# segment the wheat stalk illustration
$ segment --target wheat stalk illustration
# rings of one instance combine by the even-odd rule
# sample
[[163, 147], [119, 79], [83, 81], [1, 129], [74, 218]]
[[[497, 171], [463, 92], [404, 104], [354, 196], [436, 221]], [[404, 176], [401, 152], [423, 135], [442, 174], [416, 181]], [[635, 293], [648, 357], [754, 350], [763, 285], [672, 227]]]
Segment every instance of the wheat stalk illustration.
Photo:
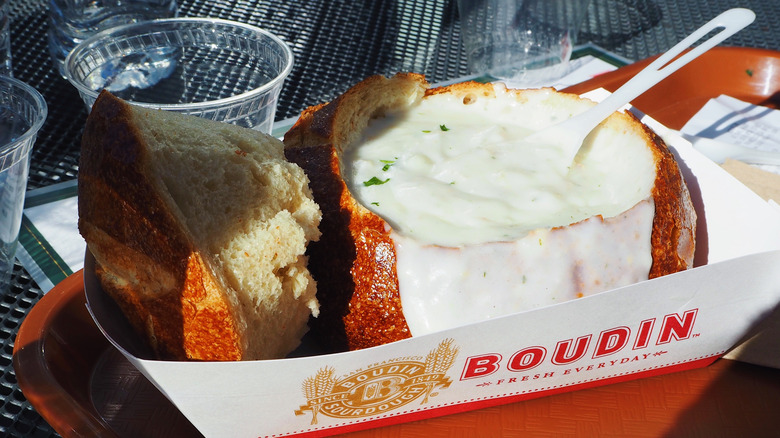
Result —
[[[331, 367], [326, 367], [318, 370], [315, 376], [311, 376], [305, 379], [302, 384], [303, 393], [306, 398], [310, 400], [322, 397], [331, 393], [336, 382], [334, 375], [335, 373], [335, 369]], [[311, 424], [317, 424], [317, 415], [321, 407], [321, 403], [316, 403], [311, 406], [313, 416]]]
[[[459, 352], [459, 348], [453, 345], [454, 340], [449, 338], [442, 341], [437, 348], [429, 352], [425, 360], [425, 374], [444, 374], [454, 363], [456, 357]], [[428, 382], [425, 396], [421, 404], [427, 403], [432, 392], [435, 387], [440, 382]]]

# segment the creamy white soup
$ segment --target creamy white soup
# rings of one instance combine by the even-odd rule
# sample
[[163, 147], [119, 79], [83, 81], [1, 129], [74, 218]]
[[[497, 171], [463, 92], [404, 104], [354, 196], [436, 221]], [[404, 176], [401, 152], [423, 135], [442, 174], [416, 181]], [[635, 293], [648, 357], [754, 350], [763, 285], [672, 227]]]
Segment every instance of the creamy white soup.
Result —
[[621, 128], [599, 129], [586, 140], [581, 154], [568, 172], [562, 147], [524, 144], [524, 136], [588, 108], [592, 103], [563, 101], [548, 90], [541, 90], [519, 101], [498, 84], [495, 98], [471, 96], [467, 101], [452, 94], [431, 95], [402, 112], [388, 114], [370, 123], [361, 141], [350, 147], [341, 162], [352, 195], [390, 224], [397, 252], [399, 283], [404, 314], [414, 336], [563, 301], [646, 279], [650, 266], [650, 235], [654, 210], [650, 194], [656, 177], [653, 156], [641, 137]]

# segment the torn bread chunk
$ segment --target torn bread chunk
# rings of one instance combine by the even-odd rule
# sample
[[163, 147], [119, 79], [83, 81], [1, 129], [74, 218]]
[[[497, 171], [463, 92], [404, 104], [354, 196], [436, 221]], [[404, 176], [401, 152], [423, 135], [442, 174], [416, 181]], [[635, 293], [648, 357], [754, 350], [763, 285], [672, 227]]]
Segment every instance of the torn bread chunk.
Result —
[[104, 91], [93, 106], [84, 130], [79, 175], [79, 229], [96, 261], [96, 273], [104, 290], [116, 301], [135, 329], [142, 334], [159, 358], [183, 360], [239, 360], [281, 358], [297, 347], [306, 332], [309, 316], [318, 314], [316, 285], [307, 268], [305, 252], [308, 243], [319, 238], [320, 211], [311, 194], [306, 176], [300, 167], [285, 160], [281, 141], [249, 129], [196, 117], [133, 106]]

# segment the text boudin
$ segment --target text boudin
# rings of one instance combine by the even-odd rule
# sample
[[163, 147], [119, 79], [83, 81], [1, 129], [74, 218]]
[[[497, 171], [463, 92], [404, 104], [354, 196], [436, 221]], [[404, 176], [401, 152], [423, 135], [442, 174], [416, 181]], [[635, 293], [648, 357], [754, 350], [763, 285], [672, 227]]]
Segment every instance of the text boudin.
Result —
[[[661, 321], [660, 329], [654, 330], [657, 318], [648, 319], [640, 322], [634, 330], [626, 326], [620, 326], [604, 330], [597, 334], [589, 334], [559, 341], [552, 350], [552, 354], [548, 356], [548, 349], [543, 346], [529, 346], [514, 352], [504, 364], [502, 354], [490, 353], [473, 356], [467, 358], [460, 380], [484, 377], [497, 371], [503, 366], [508, 370], [514, 372], [528, 371], [540, 365], [547, 359], [554, 365], [569, 365], [589, 355], [594, 359], [601, 358], [612, 355], [630, 346], [634, 350], [648, 348], [651, 344], [660, 345], [691, 338], [698, 309], [691, 309], [680, 314], [675, 313], [664, 316]], [[596, 341], [592, 342], [595, 335]]]

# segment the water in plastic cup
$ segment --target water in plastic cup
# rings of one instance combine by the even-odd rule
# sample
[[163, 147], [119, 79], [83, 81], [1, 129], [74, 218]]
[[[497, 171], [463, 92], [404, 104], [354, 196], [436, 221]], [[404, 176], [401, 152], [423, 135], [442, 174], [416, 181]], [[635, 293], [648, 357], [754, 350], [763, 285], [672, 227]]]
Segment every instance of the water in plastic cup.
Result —
[[38, 132], [47, 116], [47, 106], [43, 98], [35, 89], [20, 81], [6, 76], [0, 76], [0, 273], [1, 277], [0, 288], [5, 289], [8, 284], [8, 278], [13, 268], [20, 227], [28, 175], [30, 154]]
[[11, 67], [10, 34], [10, 8], [8, 0], [0, 0], [0, 75], [12, 76]]
[[577, 32], [585, 15], [590, 0], [458, 0], [462, 38], [471, 72], [475, 74], [488, 74], [498, 79], [509, 81], [512, 85], [529, 86], [547, 85], [568, 73], [568, 65]]
[[145, 21], [154, 19], [175, 17], [178, 13], [177, 0], [49, 0], [49, 26], [48, 37], [49, 49], [52, 60], [59, 72], [64, 76], [62, 66], [67, 54], [79, 43], [97, 32], [123, 24]]
[[98, 33], [79, 44], [67, 57], [64, 66], [65, 77], [76, 87], [89, 110], [101, 91], [105, 90], [133, 104], [188, 114], [271, 133], [278, 97], [285, 79], [291, 71], [294, 63], [292, 50], [282, 39], [265, 30], [240, 22], [207, 18], [184, 18], [180, 17], [119, 26]]

